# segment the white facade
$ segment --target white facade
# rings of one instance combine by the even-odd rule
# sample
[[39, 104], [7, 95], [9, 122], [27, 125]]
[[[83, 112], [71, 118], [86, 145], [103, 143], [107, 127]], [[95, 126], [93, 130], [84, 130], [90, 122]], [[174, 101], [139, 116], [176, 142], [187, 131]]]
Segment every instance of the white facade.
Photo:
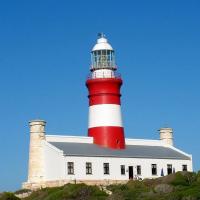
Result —
[[[192, 172], [192, 164], [191, 160], [186, 160], [164, 159], [157, 159], [135, 158], [124, 158], [102, 157], [90, 157], [64, 156], [62, 152], [54, 147], [53, 145], [49, 145], [49, 143], [45, 141], [44, 145], [45, 153], [45, 175], [44, 179], [48, 181], [53, 180], [65, 179], [70, 180], [129, 180], [129, 176], [128, 167], [133, 165], [133, 173], [134, 177], [139, 177], [143, 179], [146, 178], [156, 178], [161, 176], [161, 171], [163, 168], [164, 175], [167, 175], [167, 165], [170, 164], [174, 168], [176, 172], [182, 170], [183, 165], [187, 165], [187, 170]], [[74, 175], [68, 175], [67, 162], [74, 162]], [[86, 175], [86, 162], [92, 162], [92, 174]], [[103, 167], [103, 163], [109, 163], [109, 174], [104, 175]], [[152, 175], [151, 167], [152, 163], [157, 165], [157, 175]], [[121, 175], [121, 165], [125, 165], [125, 175]], [[137, 175], [137, 166], [141, 166], [141, 175]]]

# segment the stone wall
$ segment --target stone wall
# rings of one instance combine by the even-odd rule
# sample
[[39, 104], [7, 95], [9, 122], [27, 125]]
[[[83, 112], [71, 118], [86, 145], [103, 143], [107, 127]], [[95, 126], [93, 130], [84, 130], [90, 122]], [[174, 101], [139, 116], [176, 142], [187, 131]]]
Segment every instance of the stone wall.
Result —
[[22, 188], [24, 189], [28, 189], [35, 190], [48, 187], [57, 187], [62, 186], [69, 183], [74, 184], [84, 183], [88, 185], [95, 185], [104, 186], [112, 184], [124, 184], [128, 182], [128, 180], [57, 180], [53, 181], [43, 181], [35, 183], [33, 181], [32, 183], [26, 182], [22, 184]]

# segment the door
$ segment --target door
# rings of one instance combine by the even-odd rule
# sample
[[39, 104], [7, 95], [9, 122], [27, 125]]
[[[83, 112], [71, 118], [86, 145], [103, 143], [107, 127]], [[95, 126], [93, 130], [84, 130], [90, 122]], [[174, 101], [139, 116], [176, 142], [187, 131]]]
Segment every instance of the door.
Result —
[[133, 166], [129, 166], [129, 179], [133, 179]]
[[169, 174], [167, 175], [172, 174], [172, 166], [173, 165], [169, 164], [167, 166], [167, 172]]

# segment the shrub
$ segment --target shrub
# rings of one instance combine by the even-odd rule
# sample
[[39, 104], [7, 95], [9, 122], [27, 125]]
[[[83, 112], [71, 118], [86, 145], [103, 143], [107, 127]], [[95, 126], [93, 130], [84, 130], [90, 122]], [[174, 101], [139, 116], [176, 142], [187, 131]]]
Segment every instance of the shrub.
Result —
[[95, 186], [90, 186], [83, 184], [68, 184], [66, 185], [61, 187], [49, 188], [45, 188], [34, 192], [28, 197], [24, 199], [29, 200], [65, 200], [69, 199], [84, 200], [98, 200], [102, 199], [103, 200], [108, 196], [105, 192], [100, 190], [99, 187]]
[[21, 194], [31, 192], [31, 190], [27, 189], [22, 189], [15, 191], [14, 195], [15, 194]]
[[188, 186], [189, 184], [186, 176], [184, 176], [181, 172], [177, 172], [179, 173], [176, 173], [175, 178], [176, 179], [172, 180], [171, 184], [175, 186], [181, 185], [182, 186]]
[[3, 192], [5, 193], [1, 193], [0, 196], [0, 200], [21, 200], [17, 197], [12, 193], [8, 192]]
[[66, 184], [63, 190], [63, 197], [68, 198], [85, 199], [95, 199], [93, 198], [100, 199], [108, 196], [105, 192], [100, 190], [99, 187], [95, 186], [89, 186], [85, 184]]
[[196, 200], [196, 199], [200, 199], [200, 187], [198, 186], [194, 186], [196, 187], [189, 187], [186, 189], [182, 191], [182, 195], [185, 197], [190, 198], [194, 198]]

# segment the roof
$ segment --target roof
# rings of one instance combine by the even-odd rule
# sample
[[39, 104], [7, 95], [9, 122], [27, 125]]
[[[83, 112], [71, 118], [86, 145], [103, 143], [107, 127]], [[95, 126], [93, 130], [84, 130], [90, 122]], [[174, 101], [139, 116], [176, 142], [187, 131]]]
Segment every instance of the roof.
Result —
[[122, 150], [115, 150], [101, 147], [97, 145], [93, 144], [78, 143], [70, 142], [49, 142], [50, 144], [63, 151], [63, 153], [67, 156], [73, 156], [94, 157], [110, 157], [131, 158], [140, 158], [161, 159], [173, 159], [186, 160], [190, 160], [191, 158], [183, 153], [179, 152], [179, 151], [169, 147], [163, 146], [159, 146], [137, 145], [126, 145], [126, 149]]
[[97, 39], [97, 42], [93, 48], [92, 51], [103, 50], [113, 50], [112, 46], [110, 45], [105, 37], [100, 37], [102, 38]]

